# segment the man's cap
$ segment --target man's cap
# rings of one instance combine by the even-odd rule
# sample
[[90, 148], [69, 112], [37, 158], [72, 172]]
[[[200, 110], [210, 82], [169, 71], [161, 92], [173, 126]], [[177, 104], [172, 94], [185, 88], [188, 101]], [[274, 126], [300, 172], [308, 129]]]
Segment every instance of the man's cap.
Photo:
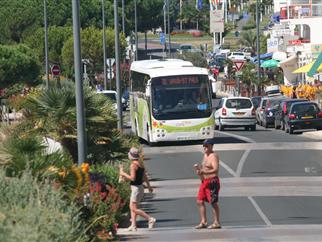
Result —
[[205, 141], [204, 139], [203, 145], [214, 145], [214, 139], [206, 139]]
[[132, 147], [128, 153], [128, 158], [131, 160], [135, 160], [139, 159], [140, 155], [139, 154], [139, 150], [137, 148], [133, 147]]

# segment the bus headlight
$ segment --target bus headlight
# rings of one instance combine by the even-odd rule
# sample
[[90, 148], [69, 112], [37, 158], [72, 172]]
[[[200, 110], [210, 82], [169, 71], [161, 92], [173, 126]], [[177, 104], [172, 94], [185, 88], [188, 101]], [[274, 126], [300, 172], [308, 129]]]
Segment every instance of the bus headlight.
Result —
[[166, 133], [167, 132], [163, 129], [156, 129], [156, 133], [158, 138], [163, 137], [165, 137]]
[[202, 128], [201, 127], [200, 131], [202, 135], [209, 135], [212, 130], [213, 130], [213, 126], [206, 126]]

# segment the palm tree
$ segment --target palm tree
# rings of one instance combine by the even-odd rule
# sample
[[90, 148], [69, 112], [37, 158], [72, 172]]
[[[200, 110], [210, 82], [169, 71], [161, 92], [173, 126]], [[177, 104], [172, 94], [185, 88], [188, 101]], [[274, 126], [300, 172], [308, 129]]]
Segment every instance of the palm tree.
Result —
[[252, 49], [252, 53], [253, 55], [256, 51], [256, 35], [255, 31], [249, 30], [248, 31], [244, 31], [241, 33], [240, 44], [246, 47], [250, 47]]
[[[28, 98], [25, 106], [29, 122], [32, 122], [35, 131], [43, 136], [48, 136], [61, 143], [64, 148], [69, 152], [75, 162], [77, 161], [77, 136], [75, 91], [73, 83], [66, 84], [60, 89], [56, 88], [52, 88], [48, 91], [32, 95]], [[90, 161], [99, 162], [123, 158], [127, 151], [130, 145], [116, 128], [116, 114], [112, 104], [104, 95], [99, 95], [94, 91], [88, 88], [84, 88], [85, 119], [87, 140], [87, 148]]]

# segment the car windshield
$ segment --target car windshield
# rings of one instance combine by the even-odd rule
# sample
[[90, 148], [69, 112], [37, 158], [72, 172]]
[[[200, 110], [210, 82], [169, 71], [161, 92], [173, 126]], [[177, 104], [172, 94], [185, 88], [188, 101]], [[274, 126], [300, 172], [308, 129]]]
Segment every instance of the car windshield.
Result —
[[297, 104], [293, 106], [293, 108], [292, 113], [297, 114], [308, 114], [312, 115], [317, 113], [318, 109], [316, 105], [311, 103], [306, 103], [308, 104]]
[[277, 109], [279, 105], [279, 103], [283, 100], [281, 99], [271, 99], [269, 105], [269, 107], [273, 109]]
[[229, 108], [243, 109], [247, 109], [252, 107], [252, 104], [250, 100], [248, 99], [228, 99], [226, 102], [226, 107]]
[[173, 76], [153, 78], [152, 81], [152, 112], [155, 118], [165, 120], [174, 119], [197, 118], [209, 117], [211, 114], [210, 84], [206, 75], [188, 75], [186, 76]]
[[103, 94], [114, 102], [115, 100], [116, 102], [116, 94], [114, 93], [105, 93]]

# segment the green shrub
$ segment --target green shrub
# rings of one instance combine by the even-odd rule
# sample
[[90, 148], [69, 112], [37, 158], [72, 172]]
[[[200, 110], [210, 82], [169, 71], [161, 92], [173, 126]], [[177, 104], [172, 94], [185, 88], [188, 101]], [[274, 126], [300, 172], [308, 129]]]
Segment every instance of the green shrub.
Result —
[[79, 217], [79, 212], [77, 208], [74, 204], [66, 202], [61, 191], [53, 188], [51, 184], [45, 182], [41, 183], [37, 182], [33, 177], [30, 172], [24, 172], [20, 178], [15, 177], [11, 178], [5, 177], [4, 171], [0, 169], [0, 189], [2, 193], [0, 197], [0, 241], [11, 242], [21, 241], [28, 242], [35, 242], [60, 241], [64, 242], [85, 241], [87, 240], [81, 232], [85, 229]]

